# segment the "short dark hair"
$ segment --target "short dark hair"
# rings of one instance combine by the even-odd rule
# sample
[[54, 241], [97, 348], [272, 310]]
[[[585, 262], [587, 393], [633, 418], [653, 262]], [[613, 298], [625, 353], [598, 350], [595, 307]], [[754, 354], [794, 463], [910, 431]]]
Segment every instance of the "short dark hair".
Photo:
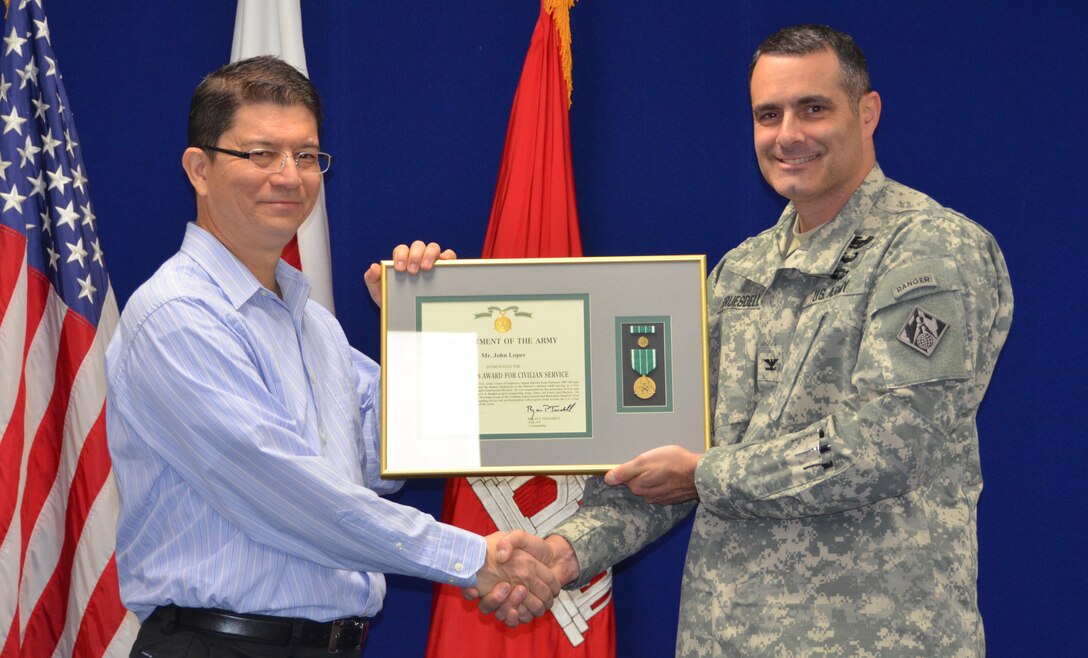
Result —
[[761, 56], [769, 54], [795, 56], [801, 56], [829, 49], [836, 54], [840, 69], [840, 82], [855, 109], [862, 96], [871, 91], [871, 84], [865, 56], [851, 36], [827, 26], [814, 24], [806, 24], [781, 29], [765, 39], [756, 50], [752, 58], [749, 69], [749, 83], [756, 64]]
[[189, 112], [188, 129], [189, 146], [200, 147], [215, 145], [221, 135], [232, 127], [238, 108], [244, 104], [268, 103], [285, 106], [302, 105], [312, 113], [320, 130], [322, 119], [320, 98], [316, 89], [309, 79], [293, 66], [274, 56], [257, 56], [228, 64], [207, 75], [194, 91]]

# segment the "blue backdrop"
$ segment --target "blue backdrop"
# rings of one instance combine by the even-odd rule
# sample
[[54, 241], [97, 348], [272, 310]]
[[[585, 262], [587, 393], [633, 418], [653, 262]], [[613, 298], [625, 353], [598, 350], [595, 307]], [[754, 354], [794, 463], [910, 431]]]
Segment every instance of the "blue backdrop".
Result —
[[[685, 2], [584, 0], [572, 12], [575, 100], [570, 116], [579, 210], [586, 255], [705, 253], [710, 261], [776, 219], [783, 202], [762, 182], [752, 152], [746, 78], [749, 55], [762, 38], [782, 25], [822, 21], [853, 34], [868, 55], [873, 81], [885, 101], [876, 150], [885, 173], [970, 216], [995, 234], [1006, 255], [1016, 294], [1014, 328], [979, 416], [985, 490], [980, 505], [980, 598], [991, 656], [1060, 656], [1085, 650], [1080, 626], [1085, 608], [1086, 460], [1083, 395], [1085, 276], [1077, 260], [1085, 248], [1084, 111], [1088, 108], [1085, 5], [1065, 0], [1026, 2]], [[401, 241], [422, 236], [476, 257], [482, 245], [512, 98], [538, 10], [537, 0], [305, 2], [303, 14], [309, 71], [327, 103], [323, 147], [338, 158], [326, 180], [338, 314], [354, 346], [378, 354], [378, 315], [361, 286], [363, 268]], [[53, 44], [75, 113], [110, 275], [120, 303], [176, 249], [195, 208], [180, 162], [190, 93], [204, 74], [229, 60], [235, 4], [227, 0], [87, 3], [45, 0]], [[686, 526], [616, 569], [615, 592], [621, 658], [671, 655]], [[423, 656], [428, 620], [430, 584], [393, 576], [384, 612], [370, 638], [365, 656]], [[439, 515], [442, 481], [413, 481], [398, 499]]]

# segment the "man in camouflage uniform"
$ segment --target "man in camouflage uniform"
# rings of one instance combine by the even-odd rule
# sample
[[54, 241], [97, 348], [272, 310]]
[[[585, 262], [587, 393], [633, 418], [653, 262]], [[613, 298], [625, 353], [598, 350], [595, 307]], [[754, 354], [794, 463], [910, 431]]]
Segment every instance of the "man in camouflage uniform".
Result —
[[[870, 89], [864, 57], [850, 37], [822, 26], [783, 29], [763, 42], [753, 59], [750, 80], [757, 157], [766, 180], [790, 202], [775, 227], [747, 240], [725, 256], [708, 278], [714, 446], [702, 456], [671, 445], [651, 451], [588, 483], [583, 508], [546, 538], [559, 579], [573, 587], [647, 545], [695, 509], [683, 585], [676, 656], [982, 656], [985, 641], [976, 599], [976, 507], [981, 485], [975, 416], [1012, 320], [1012, 296], [1006, 265], [992, 236], [967, 218], [886, 177], [876, 162], [872, 136], [880, 115], [880, 97]], [[533, 543], [536, 539], [516, 534], [510, 542]]]

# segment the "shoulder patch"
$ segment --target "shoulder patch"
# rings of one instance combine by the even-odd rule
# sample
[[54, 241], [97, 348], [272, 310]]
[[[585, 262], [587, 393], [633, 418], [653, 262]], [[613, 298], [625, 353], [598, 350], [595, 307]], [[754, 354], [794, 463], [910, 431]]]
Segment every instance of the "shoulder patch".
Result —
[[893, 289], [893, 294], [896, 299], [913, 290], [928, 287], [936, 287], [940, 285], [935, 274], [925, 273], [927, 274], [919, 274], [906, 279], [895, 285]]
[[[962, 287], [962, 281], [955, 260], [948, 256], [934, 256], [915, 260], [890, 269], [876, 280], [871, 297], [870, 313], [894, 305], [903, 304], [913, 300], [920, 304], [922, 298], [948, 291], [959, 291]], [[939, 314], [942, 309], [935, 309]]]
[[899, 341], [923, 354], [928, 358], [932, 355], [948, 328], [947, 323], [919, 306], [915, 306], [897, 335]]

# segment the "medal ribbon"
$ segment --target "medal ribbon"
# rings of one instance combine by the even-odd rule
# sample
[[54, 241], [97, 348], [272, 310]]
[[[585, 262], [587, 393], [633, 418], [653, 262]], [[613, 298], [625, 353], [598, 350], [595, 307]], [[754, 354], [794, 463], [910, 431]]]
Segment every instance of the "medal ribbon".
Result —
[[647, 333], [652, 334], [656, 334], [656, 325], [629, 325], [629, 333], [633, 335], [634, 334], [645, 334]]
[[646, 376], [656, 368], [656, 349], [633, 349], [631, 352], [631, 364], [633, 369], [641, 375]]

